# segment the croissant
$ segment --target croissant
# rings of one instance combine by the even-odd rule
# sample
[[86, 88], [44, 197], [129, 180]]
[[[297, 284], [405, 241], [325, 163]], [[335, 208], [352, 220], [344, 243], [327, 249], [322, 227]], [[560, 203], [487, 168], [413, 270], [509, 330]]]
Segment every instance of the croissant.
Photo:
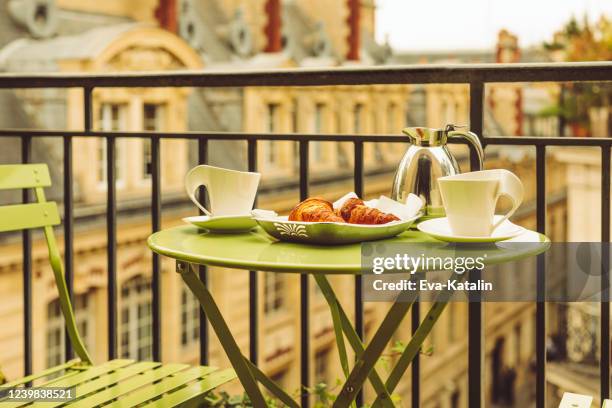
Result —
[[334, 212], [333, 205], [329, 202], [321, 198], [308, 198], [293, 208], [289, 215], [288, 220], [291, 221], [320, 222], [338, 222], [345, 223], [345, 220]]
[[347, 222], [353, 224], [385, 224], [390, 222], [399, 220], [399, 218], [392, 214], [385, 213], [377, 209], [366, 206], [362, 200], [358, 198], [350, 198], [342, 206], [339, 211], [340, 216]]

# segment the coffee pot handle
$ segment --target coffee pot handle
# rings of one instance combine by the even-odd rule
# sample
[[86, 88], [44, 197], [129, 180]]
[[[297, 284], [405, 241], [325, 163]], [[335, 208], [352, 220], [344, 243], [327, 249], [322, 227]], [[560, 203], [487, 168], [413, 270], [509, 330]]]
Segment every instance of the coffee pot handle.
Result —
[[478, 160], [478, 170], [483, 170], [484, 154], [482, 145], [479, 138], [475, 133], [465, 130], [457, 130], [453, 125], [449, 125], [450, 129], [447, 133], [448, 139], [463, 139], [467, 140], [470, 145], [474, 148], [477, 154]]

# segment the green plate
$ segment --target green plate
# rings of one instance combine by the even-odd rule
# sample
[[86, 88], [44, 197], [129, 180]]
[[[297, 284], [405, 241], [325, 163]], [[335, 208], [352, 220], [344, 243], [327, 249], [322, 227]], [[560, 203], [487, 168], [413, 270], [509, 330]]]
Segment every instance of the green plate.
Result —
[[[303, 244], [279, 241], [270, 236], [259, 227], [242, 234], [216, 234], [190, 226], [181, 226], [157, 232], [149, 237], [148, 245], [155, 252], [175, 259], [199, 264], [249, 270], [307, 273], [344, 274], [361, 274], [361, 244], [353, 244], [332, 246]], [[532, 232], [531, 242], [541, 242], [543, 246], [526, 245], [524, 250], [512, 252], [500, 249], [493, 244], [477, 250], [487, 252], [487, 265], [534, 255], [547, 249], [549, 240], [543, 235]], [[378, 241], [377, 243], [442, 243], [419, 231], [409, 230], [395, 237]], [[449, 246], [449, 250], [456, 252], [456, 247]]]

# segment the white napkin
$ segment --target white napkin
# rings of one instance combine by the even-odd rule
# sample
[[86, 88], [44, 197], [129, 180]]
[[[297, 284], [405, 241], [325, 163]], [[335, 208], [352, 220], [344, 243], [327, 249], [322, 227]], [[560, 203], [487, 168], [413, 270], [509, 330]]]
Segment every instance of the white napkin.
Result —
[[[377, 199], [368, 200], [363, 203], [369, 207], [375, 208], [383, 212], [392, 214], [398, 217], [402, 221], [410, 219], [417, 215], [423, 207], [423, 202], [420, 197], [413, 194], [409, 194], [404, 204], [394, 200], [386, 196], [382, 195]], [[333, 203], [334, 209], [339, 209], [349, 198], [358, 198], [355, 192], [350, 192]]]
[[251, 211], [251, 215], [255, 218], [270, 219], [278, 217], [278, 214], [274, 211], [270, 210], [258, 209], [254, 209]]

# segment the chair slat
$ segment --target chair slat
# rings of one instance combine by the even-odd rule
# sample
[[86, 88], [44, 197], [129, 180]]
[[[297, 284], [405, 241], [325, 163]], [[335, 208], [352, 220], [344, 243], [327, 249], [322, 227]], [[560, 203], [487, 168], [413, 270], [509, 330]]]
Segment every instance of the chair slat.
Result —
[[49, 171], [46, 164], [16, 164], [14, 165], [0, 165], [0, 190], [13, 189], [19, 189], [41, 187], [47, 187], [51, 185], [51, 181]]
[[54, 202], [43, 202], [45, 203], [21, 204], [4, 206], [0, 207], [0, 232], [15, 231], [24, 229], [37, 228], [56, 225], [60, 224], [60, 219], [56, 203]]
[[128, 379], [97, 393], [83, 399], [80, 399], [69, 405], [77, 407], [89, 407], [98, 406], [109, 402], [148, 384], [157, 381], [177, 372], [184, 370], [190, 365], [182, 364], [166, 364], [154, 370], [148, 371], [133, 378]]
[[205, 376], [215, 370], [215, 368], [209, 367], [193, 367], [189, 369], [172, 375], [165, 378], [160, 382], [143, 387], [109, 405], [109, 408], [122, 408], [133, 407], [157, 397]]
[[129, 360], [125, 359], [119, 360], [120, 359], [107, 362], [100, 365], [90, 367], [77, 375], [64, 378], [60, 377], [57, 379], [46, 384], [47, 387], [71, 387], [83, 384], [92, 379], [109, 373], [121, 368], [128, 366], [134, 362], [134, 360]]
[[24, 384], [43, 378], [61, 371], [69, 369], [80, 362], [78, 359], [73, 359], [63, 364], [49, 368], [40, 372], [3, 384], [1, 387], [17, 387]]
[[[46, 383], [44, 387], [76, 387], [81, 384], [88, 384], [87, 381], [112, 372], [129, 365], [133, 363], [135, 360], [117, 359], [101, 364], [102, 365], [88, 367], [77, 374], [69, 373], [52, 380]], [[3, 403], [0, 403], [0, 407], [4, 407], [19, 408], [29, 406], [31, 402], [10, 402], [8, 406]], [[34, 404], [37, 407], [46, 403], [38, 402]]]
[[220, 371], [214, 372], [205, 377], [205, 378], [171, 393], [166, 394], [160, 399], [148, 403], [142, 408], [162, 408], [179, 406], [197, 400], [197, 398], [209, 392], [219, 386], [237, 377], [233, 369], [228, 369]]
[[[126, 367], [119, 368], [110, 373], [91, 380], [75, 387], [75, 393], [78, 398], [84, 398], [95, 392], [102, 390], [107, 387], [114, 385], [129, 378], [142, 373], [159, 367], [162, 363], [154, 362], [138, 362]], [[54, 408], [63, 405], [65, 402], [41, 402], [36, 404], [36, 408]], [[73, 403], [78, 404], [78, 400]]]

